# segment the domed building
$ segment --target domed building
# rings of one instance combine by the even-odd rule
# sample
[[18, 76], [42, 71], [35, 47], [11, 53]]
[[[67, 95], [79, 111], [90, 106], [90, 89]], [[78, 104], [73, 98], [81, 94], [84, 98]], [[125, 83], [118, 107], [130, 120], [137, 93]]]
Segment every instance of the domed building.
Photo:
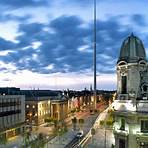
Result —
[[142, 41], [138, 38], [132, 34], [124, 40], [120, 50], [120, 53], [119, 58], [117, 62], [117, 97], [113, 104], [114, 112], [114, 118], [115, 120], [114, 125], [115, 147], [118, 148], [148, 148], [148, 63], [147, 63], [145, 50]]

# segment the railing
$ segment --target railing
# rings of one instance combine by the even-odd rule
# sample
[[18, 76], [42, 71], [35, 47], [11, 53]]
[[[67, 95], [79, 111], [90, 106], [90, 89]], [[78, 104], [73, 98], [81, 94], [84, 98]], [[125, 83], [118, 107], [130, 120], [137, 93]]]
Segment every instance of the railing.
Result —
[[132, 111], [139, 112], [143, 113], [141, 112], [146, 113], [148, 113], [148, 100], [115, 100], [112, 105], [113, 106], [115, 110], [122, 111]]
[[122, 100], [129, 100], [129, 95], [127, 94], [119, 94], [117, 98], [117, 99]]
[[91, 135], [91, 130], [89, 130], [89, 131], [86, 135], [81, 141], [78, 145], [78, 147], [83, 147], [88, 140], [90, 139]]
[[115, 134], [119, 134], [124, 136], [128, 136], [128, 131], [126, 130], [114, 129], [113, 132]]
[[143, 137], [148, 136], [148, 131], [147, 133], [145, 132], [141, 132], [143, 131], [139, 132], [139, 131], [135, 133], [138, 135], [136, 136], [141, 136], [139, 137], [145, 136]]

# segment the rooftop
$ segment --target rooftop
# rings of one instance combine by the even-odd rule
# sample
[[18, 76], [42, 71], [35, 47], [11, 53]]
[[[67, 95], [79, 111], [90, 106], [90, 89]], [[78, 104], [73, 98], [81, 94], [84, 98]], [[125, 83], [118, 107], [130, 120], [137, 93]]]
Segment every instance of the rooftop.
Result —
[[118, 62], [123, 61], [129, 62], [129, 63], [141, 61], [139, 60], [146, 60], [146, 55], [144, 47], [142, 41], [132, 33], [132, 34], [125, 39], [122, 44], [120, 51], [120, 55], [118, 61]]

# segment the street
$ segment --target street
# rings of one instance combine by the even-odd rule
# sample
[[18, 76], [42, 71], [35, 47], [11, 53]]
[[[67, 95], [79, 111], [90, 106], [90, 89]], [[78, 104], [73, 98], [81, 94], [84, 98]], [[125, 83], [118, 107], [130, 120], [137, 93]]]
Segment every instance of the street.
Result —
[[[59, 137], [58, 136], [52, 139], [48, 144], [48, 148], [62, 148], [70, 146], [76, 142], [80, 141], [79, 140], [75, 138], [76, 134], [79, 130], [79, 129], [75, 131], [73, 129], [72, 122], [70, 125], [69, 123], [68, 132], [64, 134]], [[82, 129], [84, 133], [84, 135], [88, 132], [98, 115], [99, 114], [91, 115], [90, 114], [88, 110], [85, 112], [81, 112], [76, 114], [76, 117], [79, 118], [84, 118], [85, 121], [83, 126]]]

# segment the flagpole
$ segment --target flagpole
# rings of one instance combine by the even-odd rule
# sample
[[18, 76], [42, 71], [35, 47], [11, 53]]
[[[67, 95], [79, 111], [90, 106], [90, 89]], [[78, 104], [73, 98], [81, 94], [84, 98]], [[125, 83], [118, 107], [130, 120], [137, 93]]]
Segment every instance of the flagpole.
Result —
[[96, 109], [96, 102], [97, 104], [96, 100], [97, 101], [96, 97], [97, 97], [96, 82], [96, 0], [94, 0], [94, 53], [93, 57], [94, 61], [93, 60], [94, 64], [94, 109]]

